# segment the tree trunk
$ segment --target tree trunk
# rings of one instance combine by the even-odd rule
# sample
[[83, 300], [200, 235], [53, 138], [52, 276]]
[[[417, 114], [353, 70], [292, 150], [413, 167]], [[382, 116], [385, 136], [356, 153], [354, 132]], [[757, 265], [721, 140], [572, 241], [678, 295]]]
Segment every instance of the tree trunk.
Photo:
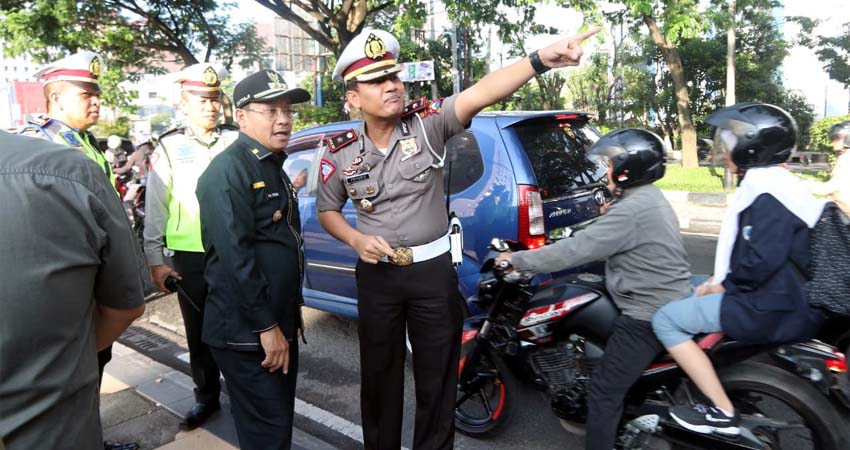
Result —
[[674, 86], [678, 117], [682, 143], [682, 168], [698, 168], [698, 161], [696, 147], [696, 131], [692, 121], [687, 84], [685, 79], [683, 66], [677, 48], [663, 36], [654, 18], [650, 16], [644, 16], [643, 19], [646, 24], [670, 71]]
[[[735, 60], [736, 38], [736, 0], [729, 0], [728, 5], [728, 9], [730, 24], [727, 33], [727, 65], [726, 94], [725, 105], [730, 106], [736, 104], [736, 86], [735, 82], [736, 70]], [[724, 171], [723, 181], [725, 190], [733, 190], [735, 186], [735, 174], [730, 171], [728, 167]]]

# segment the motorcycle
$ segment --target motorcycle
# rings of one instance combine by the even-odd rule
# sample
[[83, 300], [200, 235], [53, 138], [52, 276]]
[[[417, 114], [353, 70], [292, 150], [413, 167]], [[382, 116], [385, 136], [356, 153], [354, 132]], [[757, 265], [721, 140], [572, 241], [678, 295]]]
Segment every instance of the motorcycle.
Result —
[[[478, 438], [492, 436], [504, 429], [518, 403], [518, 382], [523, 381], [534, 385], [550, 401], [551, 409], [567, 432], [583, 434], [587, 411], [586, 399], [593, 370], [603, 355], [606, 342], [620, 313], [606, 290], [603, 276], [586, 273], [564, 275], [535, 286], [530, 275], [511, 270], [509, 263], [494, 264], [499, 252], [522, 250], [521, 244], [494, 238], [489, 258], [483, 265], [475, 301], [488, 313], [467, 319], [464, 324], [454, 425], [460, 432]], [[821, 450], [849, 449], [846, 434], [850, 393], [845, 356], [832, 347], [817, 341], [777, 346], [758, 346], [733, 341], [719, 332], [695, 338], [717, 368], [721, 380], [741, 417], [741, 435], [733, 438], [715, 434], [699, 434], [681, 427], [667, 415], [670, 406], [707, 402], [669, 355], [661, 355], [647, 368], [627, 396], [617, 447], [624, 449], [766, 449], [807, 448]]]

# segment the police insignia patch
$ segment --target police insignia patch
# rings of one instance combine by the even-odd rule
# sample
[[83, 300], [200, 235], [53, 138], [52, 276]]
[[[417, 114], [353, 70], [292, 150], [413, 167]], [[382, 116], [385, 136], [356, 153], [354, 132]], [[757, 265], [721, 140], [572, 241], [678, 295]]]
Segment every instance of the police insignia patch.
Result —
[[95, 57], [93, 57], [89, 64], [89, 71], [92, 75], [93, 78], [97, 79], [101, 72], [101, 67], [99, 59], [96, 55]]
[[321, 161], [320, 167], [322, 183], [325, 184], [336, 171], [334, 164], [327, 160], [323, 158]]
[[216, 71], [210, 66], [208, 66], [203, 73], [203, 82], [208, 86], [215, 86], [218, 82], [218, 77]]
[[365, 55], [369, 58], [373, 60], [380, 60], [385, 56], [387, 51], [385, 43], [378, 37], [374, 34], [370, 33], [366, 40], [364, 50]]

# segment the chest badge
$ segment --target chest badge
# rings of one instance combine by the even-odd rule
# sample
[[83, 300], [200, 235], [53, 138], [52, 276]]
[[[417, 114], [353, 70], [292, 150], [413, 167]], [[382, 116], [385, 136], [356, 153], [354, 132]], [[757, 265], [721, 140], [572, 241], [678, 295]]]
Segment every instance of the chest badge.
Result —
[[403, 156], [400, 161], [404, 161], [419, 153], [420, 149], [416, 143], [415, 138], [408, 138], [399, 141], [399, 146]]
[[350, 165], [351, 167], [360, 165], [363, 161], [363, 158], [360, 156], [358, 156], [353, 159]]
[[368, 195], [371, 195], [375, 193], [375, 190], [373, 186], [372, 185], [368, 185], [365, 189], [365, 193]]
[[282, 211], [281, 210], [277, 210], [273, 213], [273, 217], [272, 218], [274, 223], [276, 223], [280, 221], [282, 219], [283, 215]]
[[365, 212], [370, 213], [374, 211], [374, 206], [372, 202], [367, 199], [363, 199], [359, 202], [361, 207]]
[[352, 167], [349, 166], [342, 171], [343, 175], [347, 177], [350, 176], [355, 175], [358, 171], [356, 168]]

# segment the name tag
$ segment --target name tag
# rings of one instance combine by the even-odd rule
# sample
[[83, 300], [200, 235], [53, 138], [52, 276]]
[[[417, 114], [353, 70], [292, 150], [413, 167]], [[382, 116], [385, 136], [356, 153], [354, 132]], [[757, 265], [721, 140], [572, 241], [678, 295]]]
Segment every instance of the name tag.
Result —
[[351, 184], [361, 181], [370, 179], [370, 173], [362, 173], [364, 174], [360, 174], [352, 176], [346, 178], [346, 183]]
[[266, 194], [267, 199], [270, 199], [277, 198], [280, 196], [279, 192], [274, 192]]
[[265, 183], [263, 181], [259, 181], [252, 184], [253, 189], [259, 189], [265, 187]]

